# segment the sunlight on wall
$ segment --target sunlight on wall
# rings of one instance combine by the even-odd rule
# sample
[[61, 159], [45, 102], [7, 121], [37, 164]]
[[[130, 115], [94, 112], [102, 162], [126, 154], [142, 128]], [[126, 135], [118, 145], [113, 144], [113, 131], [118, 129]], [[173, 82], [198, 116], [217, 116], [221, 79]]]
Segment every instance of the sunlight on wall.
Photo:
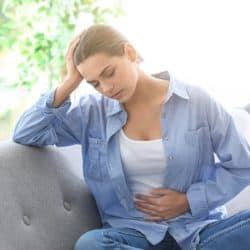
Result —
[[124, 0], [124, 8], [128, 15], [113, 24], [128, 36], [138, 49], [145, 59], [145, 67], [151, 71], [155, 71], [167, 69], [181, 79], [186, 80], [192, 83], [201, 85], [205, 88], [217, 99], [222, 103], [230, 107], [239, 106], [243, 106], [250, 102], [250, 76], [249, 72], [250, 50], [250, 46], [249, 25], [250, 21], [249, 8], [249, 1], [237, 0], [212, 0], [208, 1], [200, 0], [190, 0], [188, 1], [180, 0], [171, 1], [165, 0], [143, 1], [135, 0]]

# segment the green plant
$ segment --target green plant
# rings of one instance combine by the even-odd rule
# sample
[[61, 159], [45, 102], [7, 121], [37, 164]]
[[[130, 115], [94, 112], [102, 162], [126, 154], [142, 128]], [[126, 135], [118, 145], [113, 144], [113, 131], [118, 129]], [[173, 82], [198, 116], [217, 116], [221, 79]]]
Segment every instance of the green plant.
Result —
[[[14, 50], [21, 55], [21, 60], [19, 64], [19, 81], [8, 84], [11, 87], [17, 87], [21, 86], [31, 90], [34, 85], [42, 79], [43, 82], [48, 84], [48, 88], [50, 89], [57, 84], [62, 75], [64, 63], [64, 54], [69, 42], [73, 37], [77, 21], [80, 17], [85, 15], [92, 19], [92, 23], [104, 23], [111, 19], [123, 14], [122, 8], [120, 0], [112, 0], [108, 1], [98, 0], [24, 0], [0, 0], [0, 50]], [[86, 26], [83, 22], [83, 28]]]

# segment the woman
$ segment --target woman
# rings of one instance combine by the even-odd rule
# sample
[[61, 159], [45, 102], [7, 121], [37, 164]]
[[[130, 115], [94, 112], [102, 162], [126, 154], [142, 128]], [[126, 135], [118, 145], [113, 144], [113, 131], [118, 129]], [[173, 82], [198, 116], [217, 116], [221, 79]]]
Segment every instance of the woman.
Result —
[[[250, 181], [250, 147], [245, 139], [236, 129], [231, 116], [202, 89], [177, 80], [167, 72], [151, 75], [143, 71], [140, 66], [141, 59], [133, 45], [119, 32], [110, 26], [102, 25], [93, 25], [86, 30], [70, 44], [66, 57], [67, 75], [62, 83], [53, 91], [43, 94], [36, 103], [23, 114], [16, 126], [13, 139], [19, 143], [40, 146], [50, 145], [65, 146], [76, 144], [82, 144], [84, 174], [85, 180], [96, 200], [104, 228], [89, 231], [81, 236], [75, 244], [75, 250], [98, 249], [204, 249], [238, 249], [238, 242], [242, 243], [242, 249], [249, 249], [250, 243], [249, 210], [226, 219], [226, 211], [222, 205], [239, 193]], [[78, 105], [71, 107], [70, 95], [84, 79], [99, 92], [81, 97]], [[215, 164], [214, 153], [218, 156], [219, 162]]]

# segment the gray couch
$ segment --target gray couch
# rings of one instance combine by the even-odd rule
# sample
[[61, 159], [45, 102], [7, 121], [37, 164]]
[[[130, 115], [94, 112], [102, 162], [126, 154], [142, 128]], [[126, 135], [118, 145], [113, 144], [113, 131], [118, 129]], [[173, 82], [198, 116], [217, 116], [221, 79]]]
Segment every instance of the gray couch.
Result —
[[[81, 151], [80, 146], [63, 147], [59, 148], [52, 146], [42, 148], [38, 148], [20, 145], [9, 141], [0, 142], [0, 174], [1, 178], [0, 187], [0, 250], [70, 250], [74, 248], [74, 244], [81, 234], [90, 229], [101, 227], [100, 219], [94, 201], [83, 180], [81, 161]], [[241, 194], [227, 204], [230, 215], [245, 208], [250, 208], [250, 189], [246, 188]], [[250, 116], [245, 110], [235, 110], [234, 115], [238, 128], [243, 130], [250, 143]]]
[[38, 148], [20, 145], [9, 141], [0, 142], [0, 174], [1, 178], [0, 187], [0, 250], [73, 250], [75, 242], [83, 232], [95, 228], [100, 227], [100, 219], [93, 199], [83, 181], [81, 166], [81, 155], [79, 146], [75, 146], [62, 148], [58, 148], [51, 146], [44, 148]]

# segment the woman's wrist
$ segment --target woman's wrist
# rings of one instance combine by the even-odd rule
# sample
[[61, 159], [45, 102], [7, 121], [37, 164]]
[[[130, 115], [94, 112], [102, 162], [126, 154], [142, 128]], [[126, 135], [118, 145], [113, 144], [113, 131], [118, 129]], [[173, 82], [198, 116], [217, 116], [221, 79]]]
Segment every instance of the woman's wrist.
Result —
[[73, 82], [68, 79], [66, 79], [56, 88], [54, 97], [54, 101], [52, 105], [52, 108], [56, 108], [60, 106], [70, 95], [76, 88], [79, 84]]

